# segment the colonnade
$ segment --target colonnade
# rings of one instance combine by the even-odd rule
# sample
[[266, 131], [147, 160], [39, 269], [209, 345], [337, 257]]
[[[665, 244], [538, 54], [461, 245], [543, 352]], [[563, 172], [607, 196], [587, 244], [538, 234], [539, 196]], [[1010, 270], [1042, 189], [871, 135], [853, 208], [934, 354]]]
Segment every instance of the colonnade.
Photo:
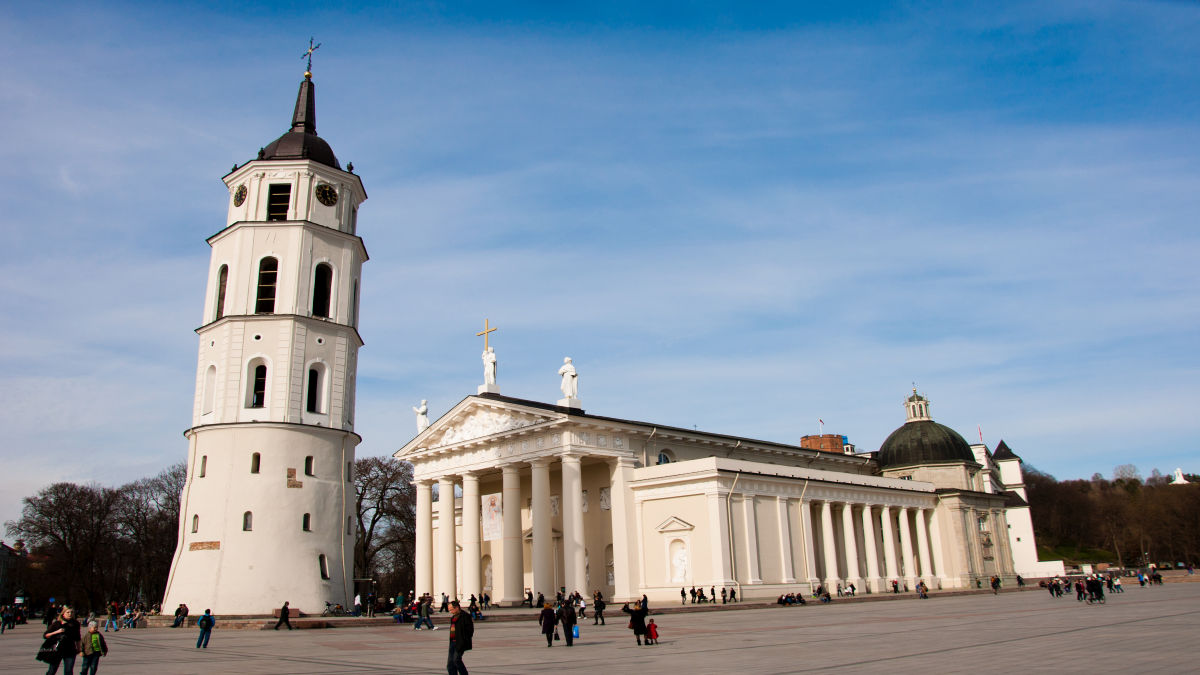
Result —
[[[530, 495], [532, 592], [552, 596], [556, 590], [551, 506], [551, 466], [556, 460], [560, 463], [563, 570], [562, 586], [589, 595], [585, 555], [582, 496], [582, 453], [572, 450], [499, 465], [502, 485], [502, 536], [500, 542], [501, 575], [493, 581], [493, 598], [501, 604], [520, 604], [525, 586], [525, 563], [522, 526], [522, 474], [528, 469], [530, 477]], [[415, 592], [446, 593], [450, 598], [479, 595], [483, 592], [481, 522], [482, 508], [478, 471], [463, 472], [416, 480], [416, 537]], [[605, 457], [610, 471], [610, 509], [613, 533], [629, 532], [631, 506], [627, 493], [634, 465], [633, 459]], [[616, 597], [633, 597], [629, 562], [631, 541], [626, 535], [612, 537]], [[455, 529], [455, 486], [462, 487], [461, 542]], [[434, 543], [432, 488], [434, 480], [439, 485], [438, 516], [438, 538]], [[456, 577], [457, 548], [461, 547], [462, 585], [459, 589]]]
[[[807, 561], [808, 580], [814, 585], [821, 584], [832, 591], [838, 584], [866, 587], [875, 592], [886, 591], [893, 578], [912, 589], [919, 579], [936, 589], [935, 579], [949, 576], [945, 566], [942, 543], [935, 509], [827, 500], [817, 502], [805, 500], [801, 502], [801, 516], [805, 526], [806, 550], [812, 552]], [[814, 507], [819, 508], [821, 551], [816, 550], [814, 544]], [[818, 556], [822, 564], [824, 579], [817, 576], [816, 563]], [[834, 525], [840, 519], [840, 529]]]

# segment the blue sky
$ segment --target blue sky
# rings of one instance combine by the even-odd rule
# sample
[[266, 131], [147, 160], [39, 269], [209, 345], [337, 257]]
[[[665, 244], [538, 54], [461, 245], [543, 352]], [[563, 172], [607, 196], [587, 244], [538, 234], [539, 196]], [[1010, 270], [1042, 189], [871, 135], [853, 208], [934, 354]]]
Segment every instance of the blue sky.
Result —
[[581, 372], [580, 396], [587, 411], [792, 443], [824, 426], [870, 451], [904, 420], [901, 401], [913, 382], [932, 399], [934, 417], [972, 440], [1005, 441], [1028, 462], [1061, 478], [1085, 477], [1131, 461], [1142, 469], [1199, 471], [1200, 167], [1200, 6], [1185, 2], [939, 3], [784, 3], [747, 8], [719, 3], [587, 3], [550, 9], [539, 3], [329, 3], [71, 4], [7, 7], [0, 25], [0, 55], [8, 66], [0, 98], [4, 194], [0, 355], [0, 520], [19, 514], [20, 498], [57, 479], [120, 484], [185, 458], [208, 250], [203, 240], [223, 225], [227, 195], [219, 177], [286, 130], [310, 34], [323, 44], [314, 61], [319, 132], [362, 177], [370, 195], [359, 221], [372, 260], [364, 268], [357, 426], [361, 455], [387, 455], [412, 437], [411, 406], [426, 398], [435, 417], [475, 390], [482, 376], [476, 332], [491, 319], [503, 393], [545, 401], [558, 399], [556, 368], [570, 354]]

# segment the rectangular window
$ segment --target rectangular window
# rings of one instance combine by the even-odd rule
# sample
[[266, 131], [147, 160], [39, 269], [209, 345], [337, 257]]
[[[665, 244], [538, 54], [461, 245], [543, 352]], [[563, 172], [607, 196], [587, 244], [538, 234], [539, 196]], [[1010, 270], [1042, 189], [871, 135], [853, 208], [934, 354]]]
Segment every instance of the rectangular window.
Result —
[[270, 184], [269, 189], [266, 221], [283, 221], [287, 220], [290, 203], [291, 184]]
[[276, 258], [266, 257], [260, 261], [255, 313], [273, 313], [275, 308], [276, 289], [278, 276], [278, 262]]
[[207, 456], [202, 456], [201, 459], [199, 471], [199, 477], [205, 477], [206, 473]]
[[249, 408], [261, 408], [265, 406], [265, 394], [267, 375], [267, 367], [264, 365], [257, 365], [254, 371], [254, 375], [251, 399]]
[[314, 460], [313, 456], [307, 456], [305, 460], [305, 467], [304, 471], [305, 475], [310, 476], [314, 476]]

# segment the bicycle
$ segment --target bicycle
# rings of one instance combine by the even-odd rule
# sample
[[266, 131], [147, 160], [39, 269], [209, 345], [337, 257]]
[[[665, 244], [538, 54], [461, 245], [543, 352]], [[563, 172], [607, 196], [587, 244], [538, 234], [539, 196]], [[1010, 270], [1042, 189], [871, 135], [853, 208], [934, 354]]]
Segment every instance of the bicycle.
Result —
[[333, 604], [327, 601], [325, 603], [325, 608], [321, 615], [322, 617], [335, 616], [333, 617], [346, 616], [346, 612], [342, 605], [338, 604]]

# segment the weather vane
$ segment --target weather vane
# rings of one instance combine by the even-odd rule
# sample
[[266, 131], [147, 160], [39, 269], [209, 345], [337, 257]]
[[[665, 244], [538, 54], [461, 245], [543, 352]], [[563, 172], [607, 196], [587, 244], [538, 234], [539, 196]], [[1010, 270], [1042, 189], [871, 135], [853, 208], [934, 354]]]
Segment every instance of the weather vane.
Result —
[[313, 41], [314, 43], [313, 37], [310, 37], [310, 44], [306, 52], [302, 54], [301, 58], [307, 60], [306, 76], [311, 77], [311, 63], [313, 52], [321, 46], [321, 43], [317, 43], [314, 47]]

